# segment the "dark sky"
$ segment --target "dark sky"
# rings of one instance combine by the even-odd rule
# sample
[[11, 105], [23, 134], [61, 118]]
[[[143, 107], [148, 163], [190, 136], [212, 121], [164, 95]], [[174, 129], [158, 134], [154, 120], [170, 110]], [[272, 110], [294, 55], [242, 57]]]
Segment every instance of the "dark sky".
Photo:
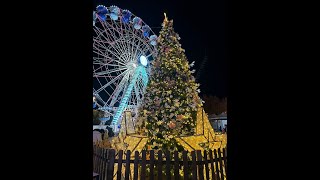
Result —
[[93, 6], [94, 10], [96, 6], [101, 4], [106, 6], [115, 5], [122, 9], [127, 9], [140, 18], [147, 24], [148, 24], [157, 35], [160, 30], [161, 24], [164, 18], [163, 12], [166, 12], [168, 18], [174, 20], [174, 28], [181, 38], [180, 42], [186, 53], [189, 62], [195, 61], [194, 69], [198, 70], [200, 65], [206, 53], [208, 59], [202, 71], [199, 79], [201, 94], [209, 94], [221, 97], [227, 97], [227, 82], [226, 41], [226, 14], [225, 1], [221, 0], [214, 0], [210, 1], [206, 0], [189, 1], [183, 0], [104, 0], [94, 0]]

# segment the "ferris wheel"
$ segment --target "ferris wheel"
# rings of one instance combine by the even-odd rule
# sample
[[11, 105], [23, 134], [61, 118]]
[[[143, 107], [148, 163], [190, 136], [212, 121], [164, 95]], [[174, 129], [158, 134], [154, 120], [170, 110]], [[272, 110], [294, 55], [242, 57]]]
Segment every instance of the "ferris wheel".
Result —
[[142, 21], [142, 19], [136, 16], [128, 10], [123, 10], [116, 6], [106, 7], [100, 4], [93, 13], [93, 96], [95, 96], [97, 108], [104, 111], [107, 116], [112, 117], [112, 124], [116, 126], [120, 124], [121, 117], [124, 111], [129, 110], [136, 113], [144, 94], [148, 81], [148, 77], [150, 73], [150, 62], [156, 58], [157, 54], [156, 46], [157, 44], [157, 37], [148, 25]]

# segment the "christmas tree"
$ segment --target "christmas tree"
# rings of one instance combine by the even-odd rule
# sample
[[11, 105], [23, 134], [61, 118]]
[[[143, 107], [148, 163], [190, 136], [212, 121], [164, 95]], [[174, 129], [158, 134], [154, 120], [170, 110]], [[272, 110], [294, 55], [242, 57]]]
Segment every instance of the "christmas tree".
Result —
[[198, 95], [199, 91], [199, 84], [196, 83], [193, 75], [194, 71], [190, 71], [190, 67], [192, 67], [193, 63], [189, 64], [184, 50], [179, 42], [180, 38], [178, 34], [174, 31], [173, 24], [173, 20], [169, 20], [165, 16], [158, 40], [158, 56], [151, 64], [151, 71], [150, 80], [145, 93], [142, 105], [140, 106], [139, 111], [138, 125], [144, 130], [149, 139], [147, 145], [148, 149], [154, 149], [174, 151], [176, 150], [180, 151], [184, 149], [175, 139], [175, 137], [193, 135], [195, 132], [197, 109], [203, 105]]

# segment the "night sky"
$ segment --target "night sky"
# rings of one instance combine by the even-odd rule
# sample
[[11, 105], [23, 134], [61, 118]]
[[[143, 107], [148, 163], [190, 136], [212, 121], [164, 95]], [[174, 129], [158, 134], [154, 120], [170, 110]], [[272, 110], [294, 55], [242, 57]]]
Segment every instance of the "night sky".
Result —
[[219, 97], [227, 97], [227, 74], [226, 70], [227, 62], [226, 58], [227, 54], [226, 43], [227, 39], [226, 34], [226, 13], [225, 2], [222, 0], [209, 1], [205, 0], [190, 1], [180, 0], [99, 0], [93, 0], [93, 10], [98, 5], [104, 5], [108, 7], [111, 5], [115, 5], [122, 9], [127, 9], [140, 18], [151, 27], [154, 32], [158, 35], [164, 18], [164, 11], [167, 15], [168, 19], [173, 19], [174, 23], [174, 28], [181, 38], [180, 42], [186, 53], [189, 62], [195, 61], [195, 66], [196, 74], [206, 54], [207, 56], [207, 60], [199, 79], [201, 94], [215, 95]]

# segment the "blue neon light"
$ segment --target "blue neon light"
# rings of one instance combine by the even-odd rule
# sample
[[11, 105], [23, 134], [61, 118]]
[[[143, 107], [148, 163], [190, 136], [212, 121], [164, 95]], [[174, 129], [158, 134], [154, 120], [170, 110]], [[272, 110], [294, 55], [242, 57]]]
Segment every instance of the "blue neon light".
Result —
[[148, 82], [148, 76], [146, 71], [144, 67], [142, 66], [138, 66], [135, 71], [135, 73], [132, 78], [126, 92], [125, 91], [124, 97], [121, 101], [116, 113], [115, 114], [115, 115], [112, 122], [113, 124], [117, 124], [119, 120], [120, 117], [127, 106], [128, 101], [131, 94], [133, 88], [137, 80], [139, 75], [141, 74], [142, 76], [142, 80], [145, 86], [145, 88]]

